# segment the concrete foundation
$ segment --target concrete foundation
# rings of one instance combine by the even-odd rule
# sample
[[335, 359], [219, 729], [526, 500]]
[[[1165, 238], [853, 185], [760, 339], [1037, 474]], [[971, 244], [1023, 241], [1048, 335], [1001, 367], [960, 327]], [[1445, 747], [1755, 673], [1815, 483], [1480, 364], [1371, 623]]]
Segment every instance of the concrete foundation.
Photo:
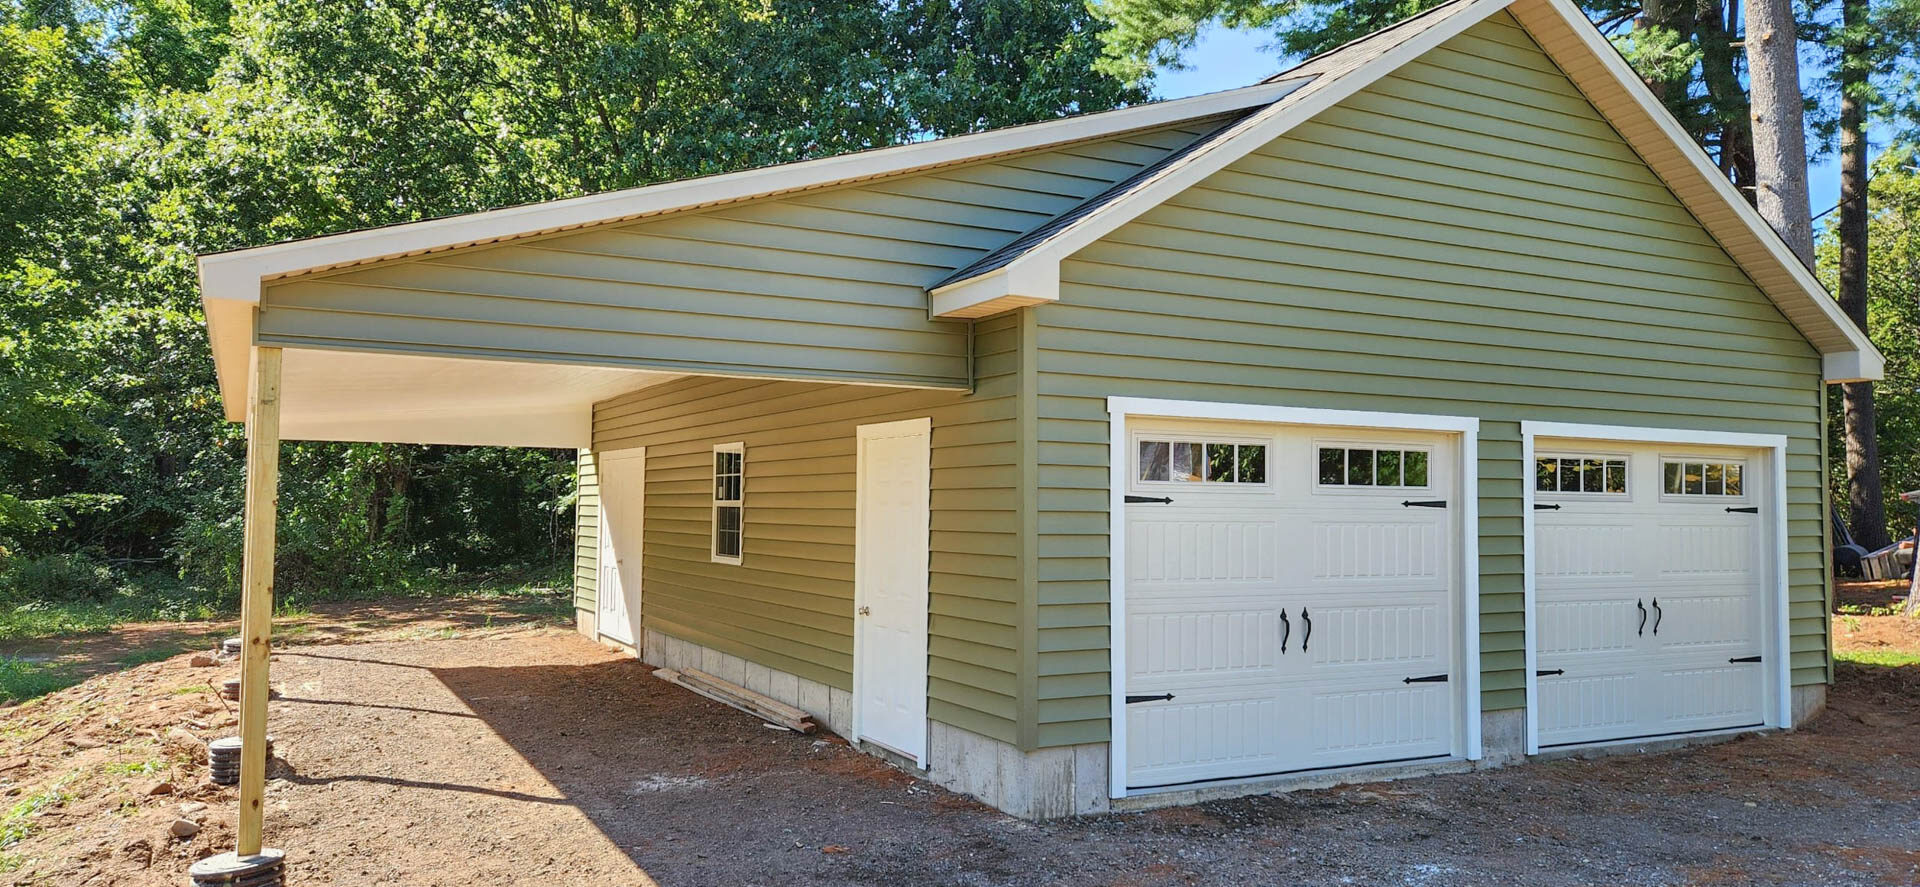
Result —
[[[1017, 817], [1034, 820], [1181, 805], [1210, 800], [1501, 767], [1525, 762], [1526, 711], [1518, 709], [1483, 713], [1481, 722], [1482, 758], [1477, 761], [1451, 759], [1382, 766], [1368, 766], [1244, 780], [1109, 800], [1109, 745], [1094, 743], [1024, 752], [1006, 742], [943, 723], [929, 721], [929, 754], [923, 768], [887, 750], [856, 743], [856, 747], [918, 776]], [[658, 667], [701, 670], [809, 712], [824, 727], [846, 738], [852, 736], [852, 700], [849, 692], [654, 631], [646, 631], [642, 643], [644, 661]], [[1635, 743], [1553, 750], [1533, 760], [1656, 752], [1727, 740], [1742, 730]], [[1803, 724], [1824, 709], [1827, 687], [1815, 685], [1793, 688], [1792, 709], [1795, 725]], [[597, 639], [591, 611], [581, 610], [576, 621], [582, 634]]]
[[1481, 730], [1483, 755], [1481, 760], [1475, 763], [1478, 768], [1499, 767], [1522, 762], [1526, 756], [1526, 712], [1523, 708], [1483, 713]]
[[1108, 744], [1094, 743], [1023, 752], [1013, 745], [954, 726], [932, 722], [926, 778], [953, 791], [966, 794], [1014, 816], [1034, 820], [1105, 812], [1109, 809]]
[[[924, 769], [885, 749], [856, 744], [860, 749], [951, 790], [967, 794], [1009, 814], [1029, 819], [1045, 819], [1107, 810], [1107, 747], [1104, 743], [1022, 752], [1012, 745], [939, 722], [930, 722], [929, 755]], [[844, 737], [852, 737], [852, 700], [849, 692], [658, 632], [647, 631], [643, 642], [644, 661], [657, 667], [680, 669], [696, 668], [806, 711], [824, 727]]]
[[698, 669], [806, 711], [822, 726], [842, 736], [852, 735], [852, 700], [849, 692], [752, 662], [739, 657], [648, 629], [644, 634], [643, 661], [657, 667], [677, 669]]
[[1825, 683], [1812, 685], [1791, 687], [1790, 708], [1792, 723], [1796, 728], [1804, 725], [1822, 712], [1826, 708], [1828, 687]]

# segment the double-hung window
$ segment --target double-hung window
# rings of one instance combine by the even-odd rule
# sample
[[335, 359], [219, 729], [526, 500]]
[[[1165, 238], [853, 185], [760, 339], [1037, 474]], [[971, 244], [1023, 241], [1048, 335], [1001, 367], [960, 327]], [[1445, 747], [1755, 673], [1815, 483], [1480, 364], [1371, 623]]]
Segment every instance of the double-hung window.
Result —
[[742, 563], [744, 518], [744, 448], [742, 443], [737, 442], [713, 446], [712, 557], [713, 562], [736, 564]]

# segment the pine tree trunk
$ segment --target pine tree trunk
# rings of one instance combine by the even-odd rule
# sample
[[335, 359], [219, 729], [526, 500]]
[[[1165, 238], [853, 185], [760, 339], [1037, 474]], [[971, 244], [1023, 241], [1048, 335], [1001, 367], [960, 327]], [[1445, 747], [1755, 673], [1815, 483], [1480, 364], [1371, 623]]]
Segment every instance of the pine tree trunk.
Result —
[[1813, 268], [1813, 243], [1806, 175], [1804, 115], [1798, 72], [1797, 39], [1792, 0], [1747, 0], [1747, 30], [1745, 42], [1751, 86], [1751, 112], [1756, 180], [1755, 206], [1804, 264]]
[[[1844, 34], [1839, 75], [1842, 95], [1840, 123], [1839, 300], [1844, 311], [1864, 330], [1867, 323], [1868, 180], [1864, 98], [1869, 65], [1867, 37], [1868, 0], [1844, 0], [1842, 7]], [[1858, 543], [1874, 550], [1889, 542], [1876, 430], [1876, 412], [1873, 382], [1858, 382], [1842, 385], [1851, 528]]]

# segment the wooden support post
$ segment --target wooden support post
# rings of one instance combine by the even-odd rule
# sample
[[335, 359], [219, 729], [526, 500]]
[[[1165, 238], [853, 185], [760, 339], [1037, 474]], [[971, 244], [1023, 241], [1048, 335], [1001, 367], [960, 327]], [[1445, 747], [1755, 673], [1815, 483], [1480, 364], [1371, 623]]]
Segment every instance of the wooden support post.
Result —
[[269, 683], [268, 679], [276, 534], [280, 430], [281, 348], [253, 347], [246, 424], [247, 443], [241, 632], [244, 640], [241, 669], [240, 734], [242, 743], [239, 784], [239, 812], [236, 853], [242, 858], [260, 854], [262, 847]]

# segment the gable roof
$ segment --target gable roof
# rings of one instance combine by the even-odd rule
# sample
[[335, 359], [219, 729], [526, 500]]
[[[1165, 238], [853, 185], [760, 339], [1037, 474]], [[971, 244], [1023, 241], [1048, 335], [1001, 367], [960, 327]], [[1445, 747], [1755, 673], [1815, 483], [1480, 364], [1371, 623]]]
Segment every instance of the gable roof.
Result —
[[1823, 357], [1823, 373], [1828, 382], [1881, 378], [1884, 359], [1811, 273], [1688, 136], [1593, 25], [1569, 0], [1455, 0], [1316, 57], [1274, 79], [1306, 83], [1147, 169], [945, 279], [928, 290], [931, 309], [937, 316], [978, 317], [1059, 299], [1059, 261], [1503, 9], [1508, 10], [1688, 210]]

